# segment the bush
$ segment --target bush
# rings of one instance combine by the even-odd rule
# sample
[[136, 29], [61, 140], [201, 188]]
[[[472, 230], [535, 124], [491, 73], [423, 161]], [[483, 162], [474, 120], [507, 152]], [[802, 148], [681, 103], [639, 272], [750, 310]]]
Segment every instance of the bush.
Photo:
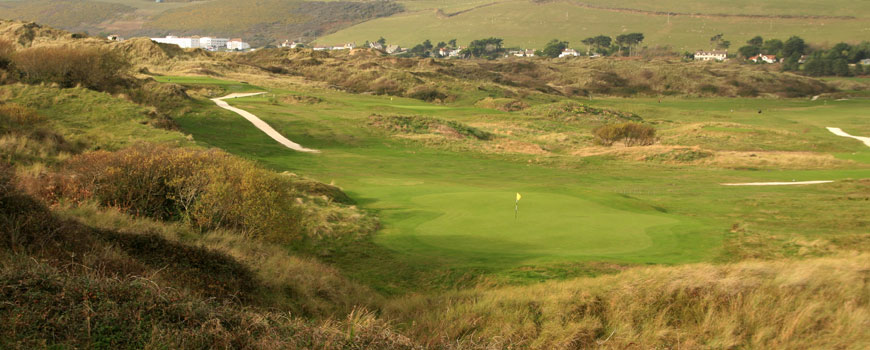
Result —
[[409, 97], [426, 101], [431, 102], [437, 100], [443, 100], [447, 98], [447, 94], [435, 87], [424, 85], [419, 85], [407, 91], [406, 94]]
[[631, 147], [636, 145], [643, 146], [655, 144], [656, 138], [656, 131], [654, 127], [642, 124], [627, 122], [629, 123], [613, 124], [605, 125], [594, 130], [593, 133], [597, 144], [606, 146], [610, 146], [617, 141], [623, 141], [626, 147]]
[[81, 85], [87, 88], [100, 91], [115, 91], [126, 84], [126, 73], [131, 65], [119, 55], [104, 49], [92, 48], [46, 47], [37, 47], [18, 51], [12, 57], [12, 63], [20, 76], [21, 80], [28, 83], [55, 83], [67, 88]]
[[162, 220], [183, 220], [202, 231], [222, 228], [238, 230], [249, 236], [261, 237], [278, 242], [289, 242], [302, 239], [301, 208], [297, 208], [295, 192], [289, 178], [258, 168], [253, 164], [220, 151], [179, 149], [147, 144], [142, 144], [116, 152], [97, 151], [77, 156], [66, 162], [62, 171], [43, 192], [46, 197], [55, 199], [63, 197], [76, 201], [95, 200], [102, 205], [117, 208], [132, 215], [149, 217]]

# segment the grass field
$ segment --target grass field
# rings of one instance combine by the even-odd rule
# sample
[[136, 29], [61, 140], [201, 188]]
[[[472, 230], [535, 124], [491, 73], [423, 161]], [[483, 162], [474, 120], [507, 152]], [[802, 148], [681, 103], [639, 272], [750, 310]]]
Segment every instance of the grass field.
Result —
[[[821, 44], [864, 40], [869, 29], [866, 19], [870, 11], [863, 3], [844, 2], [842, 8], [825, 3], [825, 10], [811, 11], [809, 7], [792, 6], [783, 1], [755, 3], [759, 5], [738, 7], [707, 1], [687, 5], [674, 1], [660, 2], [650, 5], [603, 0], [591, 3], [607, 7], [630, 8], [636, 6], [643, 10], [711, 13], [733, 13], [759, 15], [844, 15], [858, 17], [853, 19], [825, 19], [671, 16], [588, 8], [569, 1], [538, 3], [523, 0], [491, 1], [489, 6], [477, 7], [469, 5], [461, 9], [469, 11], [450, 17], [439, 15], [433, 10], [412, 11], [369, 21], [317, 39], [320, 44], [373, 41], [382, 36], [391, 43], [412, 46], [427, 39], [437, 42], [456, 38], [460, 44], [465, 45], [472, 40], [493, 36], [505, 39], [505, 45], [541, 49], [545, 43], [554, 38], [569, 41], [575, 48], [583, 49], [581, 42], [585, 38], [601, 34], [614, 36], [628, 32], [642, 32], [646, 35], [645, 46], [668, 45], [681, 52], [710, 48], [709, 38], [719, 33], [725, 34], [725, 39], [732, 41], [733, 52], [747, 40], [757, 35], [767, 38], [786, 39], [792, 35], [798, 35], [812, 43]], [[449, 1], [440, 6], [435, 2], [430, 2], [433, 7], [447, 7], [446, 12], [460, 12], [457, 2]]]
[[[618, 99], [594, 100], [592, 104], [640, 113], [647, 121], [657, 121], [664, 136], [688, 125], [726, 119], [733, 125], [706, 130], [726, 135], [720, 138], [678, 139], [681, 143], [713, 150], [737, 148], [759, 153], [804, 151], [839, 156], [843, 162], [831, 167], [780, 167], [776, 164], [753, 167], [699, 166], [637, 161], [608, 155], [580, 157], [565, 153], [532, 154], [470, 152], [451, 142], [433, 144], [389, 136], [366, 125], [369, 114], [419, 114], [481, 126], [496, 120], [518, 123], [528, 118], [520, 113], [509, 113], [462, 105], [433, 105], [415, 100], [301, 88], [297, 90], [270, 89], [268, 95], [232, 100], [231, 104], [255, 113], [293, 141], [324, 152], [314, 155], [288, 151], [232, 113], [214, 108], [210, 101], [199, 101], [200, 108], [177, 122], [201, 144], [219, 147], [279, 170], [295, 172], [338, 185], [354, 197], [364, 209], [378, 213], [383, 227], [370, 245], [359, 245], [325, 258], [355, 278], [388, 293], [456, 285], [484, 278], [513, 284], [603, 272], [586, 264], [605, 262], [621, 265], [728, 261], [749, 256], [791, 256], [818, 252], [807, 242], [835, 243], [866, 231], [865, 203], [847, 199], [866, 189], [870, 171], [870, 147], [826, 132], [824, 126], [839, 126], [857, 135], [870, 134], [864, 113], [867, 101], [827, 101], [744, 99]], [[834, 184], [791, 187], [741, 188], [719, 186], [723, 182], [785, 181], [836, 180]], [[790, 141], [781, 145], [764, 145], [764, 136], [748, 145], [726, 139], [754, 133], [758, 130], [781, 130]], [[230, 91], [252, 91], [253, 86], [208, 78], [159, 77], [164, 81], [189, 84], [216, 84]], [[274, 103], [271, 95], [312, 95], [324, 101], [315, 105]], [[518, 217], [514, 220], [514, 193], [523, 193]], [[808, 213], [837, 212], [843, 220]]]

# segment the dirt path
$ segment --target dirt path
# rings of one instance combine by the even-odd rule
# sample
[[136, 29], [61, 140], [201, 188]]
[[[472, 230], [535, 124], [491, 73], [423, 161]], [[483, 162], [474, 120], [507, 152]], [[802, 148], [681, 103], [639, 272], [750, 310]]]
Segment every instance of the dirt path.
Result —
[[863, 142], [863, 143], [869, 147], [870, 147], [870, 137], [863, 137], [850, 135], [839, 128], [827, 127], [828, 130], [836, 135], [840, 136], [845, 137], [856, 139]]
[[266, 93], [264, 92], [260, 92], [258, 93], [235, 93], [222, 97], [212, 99], [218, 106], [236, 113], [240, 115], [249, 121], [255, 126], [276, 141], [289, 148], [300, 152], [319, 153], [320, 151], [306, 148], [288, 139], [275, 130], [265, 122], [253, 114], [241, 109], [230, 106], [225, 100], [234, 98], [254, 96]]
[[832, 183], [835, 181], [808, 181], [796, 182], [766, 182], [744, 183], [726, 183], [720, 184], [726, 186], [774, 186], [797, 185], [822, 184], [827, 183]]

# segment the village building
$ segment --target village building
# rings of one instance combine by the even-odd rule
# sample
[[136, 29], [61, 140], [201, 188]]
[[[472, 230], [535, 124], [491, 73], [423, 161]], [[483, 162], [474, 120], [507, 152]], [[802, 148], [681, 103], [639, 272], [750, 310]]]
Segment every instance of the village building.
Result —
[[509, 51], [507, 56], [506, 57], [512, 56], [519, 57], [534, 57], [535, 55], [535, 50], [523, 49], [525, 50], [513, 50]]
[[107, 36], [107, 39], [111, 41], [124, 41], [124, 38], [123, 38], [116, 34], [112, 34]]
[[370, 48], [378, 50], [384, 50], [384, 46], [379, 42], [370, 42], [369, 45]]
[[251, 48], [251, 46], [240, 38], [236, 38], [229, 40], [226, 45], [227, 50], [236, 50], [240, 51], [243, 50], [247, 50]]
[[563, 50], [559, 56], [559, 58], [568, 57], [575, 57], [579, 56], [579, 54], [576, 50], [569, 48], [567, 48]]
[[774, 55], [768, 55], [760, 54], [747, 59], [755, 63], [762, 62], [771, 64], [779, 62], [778, 61], [777, 57]]
[[694, 61], [723, 61], [727, 60], [727, 51], [720, 50], [706, 51], [700, 50], [695, 52], [694, 57]]
[[200, 37], [185, 37], [167, 36], [163, 38], [151, 38], [151, 40], [158, 43], [178, 45], [181, 48], [200, 48]]
[[460, 46], [460, 47], [454, 49], [449, 52], [448, 57], [458, 57], [460, 56], [463, 49], [464, 48]]
[[298, 43], [294, 41], [285, 40], [281, 45], [281, 47], [288, 48], [295, 48], [300, 47], [301, 43]]
[[864, 59], [859, 62], [862, 65], [870, 65], [870, 59]]
[[229, 40], [230, 39], [224, 38], [202, 37], [198, 40], [200, 40], [200, 47], [210, 51], [216, 51], [220, 49], [226, 49], [228, 44]]
[[331, 47], [325, 46], [314, 46], [312, 49], [315, 51], [326, 51], [331, 49]]
[[389, 54], [392, 54], [397, 53], [401, 51], [401, 47], [397, 45], [388, 45], [386, 48], [385, 52]]
[[438, 52], [438, 56], [441, 57], [448, 57], [450, 53], [451, 50], [447, 48], [439, 48]]

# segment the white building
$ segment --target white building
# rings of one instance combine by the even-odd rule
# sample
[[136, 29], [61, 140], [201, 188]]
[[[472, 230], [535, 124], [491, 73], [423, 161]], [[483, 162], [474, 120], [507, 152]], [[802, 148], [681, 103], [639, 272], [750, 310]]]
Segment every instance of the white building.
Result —
[[167, 36], [163, 38], [151, 38], [152, 41], [160, 43], [177, 45], [182, 48], [200, 48], [200, 37], [185, 37]]
[[460, 47], [456, 48], [449, 52], [448, 56], [451, 57], [459, 57], [461, 53], [464, 48]]
[[694, 60], [699, 61], [713, 61], [711, 60], [720, 61], [725, 61], [727, 58], [727, 51], [718, 50], [708, 51], [698, 50], [700, 51], [695, 52], [694, 56]]
[[568, 57], [576, 57], [580, 55], [576, 50], [569, 48], [567, 48], [563, 50], [559, 57], [559, 58]]
[[116, 34], [112, 34], [107, 36], [107, 40], [114, 41], [124, 41], [124, 38]]
[[778, 62], [777, 57], [774, 55], [769, 55], [759, 54], [748, 59], [753, 62], [758, 63], [759, 61], [771, 64], [774, 63]]
[[229, 40], [226, 44], [226, 48], [229, 50], [247, 50], [251, 48], [251, 46], [240, 38], [236, 38]]
[[862, 65], [870, 65], [870, 59], [864, 59], [859, 62]]
[[230, 39], [224, 38], [202, 37], [200, 39], [200, 47], [211, 51], [215, 51], [226, 48]]
[[290, 48], [297, 48], [302, 43], [298, 43], [294, 41], [284, 40], [286, 41], [281, 44], [281, 47]]

